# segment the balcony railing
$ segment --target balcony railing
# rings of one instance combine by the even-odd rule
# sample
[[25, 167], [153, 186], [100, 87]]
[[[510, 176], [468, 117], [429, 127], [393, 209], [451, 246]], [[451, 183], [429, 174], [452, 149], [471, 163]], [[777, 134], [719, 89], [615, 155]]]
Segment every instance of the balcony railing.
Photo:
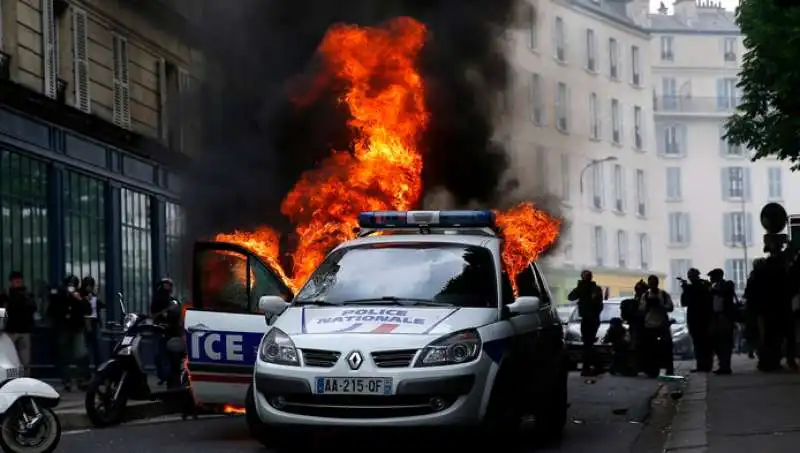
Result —
[[729, 97], [714, 97], [670, 96], [654, 96], [654, 111], [661, 113], [690, 113], [694, 114], [715, 113], [722, 114], [733, 113], [739, 104], [741, 99], [733, 96]]

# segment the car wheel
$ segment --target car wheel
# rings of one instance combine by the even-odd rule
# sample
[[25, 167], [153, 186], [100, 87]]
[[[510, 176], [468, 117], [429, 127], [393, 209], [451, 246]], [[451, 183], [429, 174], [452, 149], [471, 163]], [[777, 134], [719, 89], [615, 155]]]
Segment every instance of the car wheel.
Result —
[[559, 440], [562, 436], [567, 421], [568, 401], [568, 366], [561, 365], [559, 374], [555, 382], [554, 388], [546, 394], [550, 397], [537, 406], [535, 412], [535, 429], [537, 437], [547, 442]]
[[261, 420], [257, 411], [253, 385], [251, 384], [247, 392], [245, 404], [245, 418], [251, 436], [265, 447], [269, 449], [282, 447], [284, 438], [282, 434], [275, 430], [271, 430], [268, 425]]

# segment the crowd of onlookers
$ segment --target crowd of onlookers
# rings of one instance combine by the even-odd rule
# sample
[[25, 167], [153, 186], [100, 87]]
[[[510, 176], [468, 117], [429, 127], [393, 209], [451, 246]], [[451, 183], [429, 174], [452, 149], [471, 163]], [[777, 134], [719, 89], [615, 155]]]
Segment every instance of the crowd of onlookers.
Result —
[[[99, 339], [101, 324], [100, 319], [101, 311], [105, 306], [95, 291], [95, 279], [88, 275], [81, 280], [70, 274], [63, 281], [61, 285], [51, 290], [46, 312], [38, 315], [48, 318], [52, 326], [54, 334], [54, 351], [59, 374], [66, 391], [70, 391], [73, 385], [81, 387], [87, 383], [91, 376], [91, 364], [96, 366], [99, 359]], [[35, 327], [38, 308], [35, 298], [26, 286], [23, 274], [17, 270], [9, 274], [8, 286], [0, 295], [0, 307], [5, 308], [7, 317], [5, 330], [15, 347], [22, 367], [29, 373], [32, 347], [31, 337]]]

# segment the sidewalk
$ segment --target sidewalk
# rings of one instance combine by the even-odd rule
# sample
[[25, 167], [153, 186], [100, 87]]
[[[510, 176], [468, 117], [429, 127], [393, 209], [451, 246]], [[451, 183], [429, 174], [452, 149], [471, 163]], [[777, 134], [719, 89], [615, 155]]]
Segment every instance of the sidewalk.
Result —
[[668, 441], [663, 451], [673, 453], [782, 453], [797, 452], [800, 448], [800, 374], [787, 371], [767, 374], [756, 370], [756, 360], [750, 360], [743, 356], [735, 356], [733, 366], [734, 375], [728, 376], [718, 376], [711, 374], [692, 374], [684, 390], [684, 394], [679, 403]]

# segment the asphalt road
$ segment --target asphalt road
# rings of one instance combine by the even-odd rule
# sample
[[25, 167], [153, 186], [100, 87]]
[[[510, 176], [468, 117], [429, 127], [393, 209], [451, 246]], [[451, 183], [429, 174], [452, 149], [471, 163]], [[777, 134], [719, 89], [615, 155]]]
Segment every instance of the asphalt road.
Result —
[[[535, 448], [536, 452], [584, 453], [589, 451], [618, 453], [639, 451], [634, 447], [645, 425], [642, 421], [647, 415], [650, 401], [658, 387], [658, 382], [650, 379], [604, 376], [592, 383], [574, 374], [570, 379], [570, 418], [563, 441], [558, 445]], [[83, 453], [89, 451], [112, 451], [116, 453], [237, 453], [264, 452], [260, 445], [249, 438], [243, 417], [216, 417], [184, 422], [167, 418], [142, 424], [127, 425], [109, 429], [66, 433], [57, 451], [66, 453]], [[452, 439], [434, 438], [414, 439], [409, 436], [394, 436], [390, 438], [366, 439], [360, 434], [352, 434], [345, 437], [333, 438], [323, 435], [309, 448], [303, 448], [305, 452], [335, 446], [352, 450], [363, 445], [373, 452], [383, 450], [407, 450], [434, 447], [433, 443], [452, 446]], [[471, 447], [479, 439], [467, 439]], [[533, 447], [524, 446], [523, 451], [533, 451]], [[491, 440], [495, 445], [503, 440]], [[337, 438], [336, 445], [329, 443]]]

